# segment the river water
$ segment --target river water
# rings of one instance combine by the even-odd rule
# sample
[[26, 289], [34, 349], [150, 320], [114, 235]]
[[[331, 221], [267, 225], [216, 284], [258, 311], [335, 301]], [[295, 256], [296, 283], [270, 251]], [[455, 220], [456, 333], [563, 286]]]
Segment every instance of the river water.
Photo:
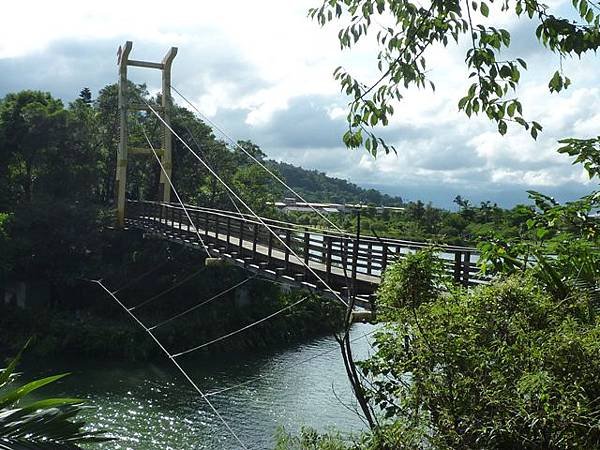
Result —
[[[325, 432], [331, 426], [346, 435], [364, 429], [364, 424], [352, 409], [356, 407], [339, 353], [339, 346], [332, 337], [324, 337], [286, 348], [254, 354], [238, 354], [219, 357], [191, 357], [179, 360], [202, 391], [213, 392], [240, 384], [245, 384], [209, 397], [218, 411], [248, 447], [254, 449], [273, 448], [275, 431], [280, 427], [295, 433], [303, 426], [309, 426]], [[88, 399], [87, 421], [93, 429], [108, 430], [118, 440], [87, 446], [92, 449], [179, 450], [196, 449], [227, 450], [240, 448], [225, 427], [183, 377], [170, 364], [93, 361], [39, 361], [27, 364], [22, 368], [29, 377], [70, 371], [72, 375], [42, 391], [46, 395], [67, 395]], [[353, 346], [356, 359], [365, 358], [373, 351], [371, 347], [373, 325], [355, 324], [352, 330]]]

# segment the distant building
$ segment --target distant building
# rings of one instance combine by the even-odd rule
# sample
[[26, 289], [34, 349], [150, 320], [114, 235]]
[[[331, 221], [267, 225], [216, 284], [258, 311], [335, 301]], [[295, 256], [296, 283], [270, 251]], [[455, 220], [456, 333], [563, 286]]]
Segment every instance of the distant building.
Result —
[[312, 202], [300, 202], [293, 198], [286, 198], [281, 202], [267, 203], [286, 213], [289, 212], [313, 212], [315, 209], [324, 213], [341, 213], [355, 211], [359, 209], [364, 210], [373, 209], [378, 213], [382, 213], [385, 211], [399, 212], [405, 209], [402, 207], [378, 206], [376, 207], [367, 205], [359, 204], [322, 203]]

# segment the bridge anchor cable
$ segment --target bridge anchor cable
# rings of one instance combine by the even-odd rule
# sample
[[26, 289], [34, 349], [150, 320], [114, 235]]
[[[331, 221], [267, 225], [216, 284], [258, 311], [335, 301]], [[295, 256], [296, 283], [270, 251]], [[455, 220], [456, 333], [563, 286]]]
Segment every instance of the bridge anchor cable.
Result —
[[165, 354], [168, 358], [175, 366], [194, 389], [202, 398], [239, 444], [244, 450], [248, 450], [248, 448], [241, 440], [238, 436], [204, 393], [176, 360], [172, 354], [168, 351], [154, 334], [103, 284], [101, 280], [88, 280], [99, 285], [108, 295], [112, 297], [117, 304], [145, 331]]
[[267, 316], [241, 328], [235, 331], [231, 332], [212, 340], [205, 343], [175, 354], [173, 354], [173, 358], [176, 358], [203, 348], [231, 337], [262, 323], [280, 314], [285, 311], [290, 309], [308, 299], [307, 295], [300, 300], [277, 311]]
[[174, 290], [180, 286], [204, 272], [207, 268], [206, 266], [190, 274], [183, 279], [177, 282], [168, 288], [149, 298], [128, 309], [131, 311], [138, 309]]
[[249, 277], [242, 281], [224, 290], [204, 301], [189, 308], [184, 311], [173, 316], [149, 328], [151, 330], [155, 329], [173, 321], [187, 314], [216, 299], [221, 297], [248, 282], [256, 277], [256, 275]]

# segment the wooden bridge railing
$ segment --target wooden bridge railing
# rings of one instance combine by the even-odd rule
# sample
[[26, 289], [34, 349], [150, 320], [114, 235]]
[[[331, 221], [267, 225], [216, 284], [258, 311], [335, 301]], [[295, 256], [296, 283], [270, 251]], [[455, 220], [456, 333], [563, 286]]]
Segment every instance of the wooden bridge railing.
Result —
[[[282, 265], [287, 270], [294, 264], [298, 266], [291, 253], [282, 242], [291, 248], [302, 261], [321, 264], [328, 283], [336, 268], [342, 270], [344, 277], [354, 281], [358, 278], [376, 283], [388, 264], [395, 260], [429, 245], [425, 243], [361, 235], [357, 244], [355, 236], [264, 218], [264, 222], [280, 239], [275, 238], [267, 228], [253, 216], [227, 211], [191, 206], [186, 206], [193, 222], [207, 242], [217, 242], [241, 257], [253, 258], [258, 261]], [[184, 233], [191, 236], [193, 231], [185, 213], [179, 205], [144, 201], [128, 201], [126, 218], [148, 228], [154, 228], [166, 233]], [[476, 264], [478, 256], [474, 248], [455, 246], [441, 246], [439, 255], [453, 280], [466, 286], [483, 283], [487, 280], [480, 275]], [[300, 273], [296, 267], [297, 276], [311, 277], [305, 267]]]

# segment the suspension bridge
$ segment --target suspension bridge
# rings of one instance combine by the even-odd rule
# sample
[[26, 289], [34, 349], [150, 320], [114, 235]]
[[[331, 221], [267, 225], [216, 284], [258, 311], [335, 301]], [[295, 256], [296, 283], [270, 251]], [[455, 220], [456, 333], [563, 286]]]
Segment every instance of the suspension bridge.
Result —
[[[324, 230], [266, 218], [259, 220], [250, 214], [185, 205], [185, 209], [180, 205], [169, 203], [142, 201], [128, 201], [125, 222], [128, 227], [140, 229], [148, 236], [161, 238], [204, 251], [199, 235], [206, 244], [210, 257], [219, 258], [268, 279], [274, 280], [330, 298], [354, 296], [356, 305], [370, 310], [374, 303], [376, 290], [381, 281], [382, 273], [390, 262], [427, 246], [423, 243], [361, 235], [352, 236], [335, 230]], [[474, 250], [468, 247], [442, 246], [439, 253], [448, 274], [456, 283], [469, 287], [486, 281], [478, 272]]]
[[[221, 258], [256, 274], [336, 299], [347, 305], [350, 298], [355, 305], [372, 310], [376, 289], [389, 262], [428, 245], [424, 243], [360, 235], [352, 235], [341, 229], [320, 211], [312, 206], [306, 200], [207, 117], [171, 83], [171, 67], [178, 50], [172, 47], [160, 63], [129, 59], [133, 44], [129, 41], [119, 49], [119, 101], [120, 135], [116, 178], [117, 194], [117, 221], [119, 226], [142, 229], [146, 234], [201, 249], [211, 258]], [[258, 216], [246, 203], [206, 161], [200, 148], [193, 149], [171, 126], [172, 90], [206, 122], [219, 132], [236, 147], [324, 220], [330, 229], [313, 229]], [[225, 189], [237, 212], [226, 211], [186, 205], [171, 180], [173, 139], [177, 139]], [[160, 203], [126, 201], [126, 182], [129, 154], [153, 156], [160, 166], [159, 195]], [[442, 246], [439, 253], [448, 273], [456, 283], [468, 286], [484, 282], [476, 267], [477, 255], [472, 247]], [[161, 70], [162, 80], [161, 105], [152, 105], [143, 99], [132, 101], [128, 93], [127, 71], [129, 66]], [[154, 148], [145, 130], [141, 126], [148, 148], [130, 148], [128, 136], [129, 113], [142, 110], [156, 117], [162, 129], [162, 148]], [[176, 195], [177, 202], [171, 202], [171, 193]], [[189, 137], [196, 143], [193, 134]]]
[[[146, 236], [174, 242], [197, 250], [207, 258], [216, 258], [242, 268], [252, 274], [249, 278], [258, 277], [318, 294], [325, 301], [338, 301], [346, 307], [350, 317], [354, 309], [373, 310], [375, 294], [388, 264], [430, 245], [426, 243], [349, 233], [340, 228], [318, 209], [310, 208], [326, 223], [326, 227], [309, 227], [259, 216], [206, 161], [200, 148], [195, 149], [173, 129], [170, 118], [173, 103], [171, 95], [172, 89], [208, 124], [303, 203], [310, 205], [304, 198], [215, 124], [171, 84], [171, 67], [178, 50], [172, 47], [160, 63], [130, 59], [132, 43], [128, 41], [118, 51], [119, 78], [118, 101], [120, 124], [120, 137], [117, 158], [116, 184], [117, 198], [117, 225], [121, 228], [137, 229]], [[240, 448], [247, 448], [235, 431], [219, 413], [208, 397], [237, 387], [231, 386], [206, 395], [188, 374], [178, 358], [254, 327], [303, 302], [307, 296], [263, 318], [204, 343], [179, 352], [170, 351], [158, 338], [153, 330], [176, 320], [239, 286], [224, 286], [221, 293], [152, 326], [144, 323], [136, 313], [137, 309], [156, 299], [160, 294], [133, 307], [127, 307], [117, 296], [119, 289], [111, 290], [100, 280], [89, 280], [98, 284], [154, 341], [225, 426]], [[185, 204], [172, 180], [172, 161], [173, 139], [177, 139], [224, 189], [237, 211], [222, 210]], [[126, 198], [127, 167], [130, 155], [147, 155], [154, 158], [160, 167], [159, 201], [131, 201]], [[476, 267], [478, 256], [473, 248], [454, 246], [440, 246], [438, 254], [448, 275], [456, 283], [467, 287], [487, 282]], [[162, 77], [161, 105], [151, 104], [142, 98], [134, 101], [129, 97], [127, 71], [129, 66], [160, 70]], [[155, 148], [144, 127], [138, 123], [147, 143], [147, 148], [129, 147], [130, 112], [143, 111], [156, 118], [162, 129], [162, 147]], [[349, 348], [350, 341], [348, 327], [341, 343]], [[360, 383], [355, 374], [348, 371], [352, 383]]]

